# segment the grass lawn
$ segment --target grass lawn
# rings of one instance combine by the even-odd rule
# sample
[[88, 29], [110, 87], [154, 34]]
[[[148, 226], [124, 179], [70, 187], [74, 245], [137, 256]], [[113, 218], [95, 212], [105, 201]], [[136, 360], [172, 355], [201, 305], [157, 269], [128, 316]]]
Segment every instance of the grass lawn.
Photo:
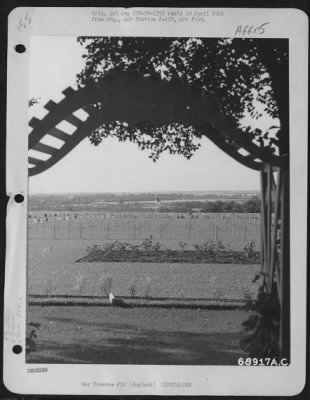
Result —
[[134, 287], [136, 296], [145, 296], [147, 291], [149, 296], [155, 297], [206, 298], [221, 298], [240, 299], [248, 296], [255, 297], [257, 292], [258, 283], [252, 283], [255, 274], [259, 272], [261, 266], [253, 264], [212, 264], [170, 263], [90, 262], [74, 262], [85, 255], [87, 243], [80, 241], [62, 241], [30, 240], [28, 251], [28, 294], [87, 295], [104, 295], [102, 285], [107, 278], [112, 278], [112, 292], [118, 296], [130, 296]]
[[[37, 363], [79, 363], [191, 365], [237, 365], [238, 358], [245, 355], [239, 348], [241, 324], [248, 316], [247, 312], [240, 310], [212, 310], [200, 307], [192, 309], [185, 308], [137, 307], [126, 309], [104, 306], [49, 306], [30, 305], [27, 308], [27, 322], [41, 323], [41, 327], [38, 331], [37, 348], [35, 352], [29, 354], [27, 361]], [[218, 264], [164, 263], [94, 262], [76, 263], [75, 261], [85, 255], [86, 246], [95, 242], [77, 240], [29, 240], [28, 245], [28, 295], [105, 296], [101, 286], [107, 278], [112, 280], [112, 291], [117, 296], [131, 296], [134, 288], [135, 296], [149, 296], [154, 299], [164, 298], [168, 301], [177, 298], [185, 302], [192, 298], [199, 299], [244, 299], [249, 297], [255, 297], [258, 285], [252, 283], [253, 277], [260, 269], [259, 265]]]

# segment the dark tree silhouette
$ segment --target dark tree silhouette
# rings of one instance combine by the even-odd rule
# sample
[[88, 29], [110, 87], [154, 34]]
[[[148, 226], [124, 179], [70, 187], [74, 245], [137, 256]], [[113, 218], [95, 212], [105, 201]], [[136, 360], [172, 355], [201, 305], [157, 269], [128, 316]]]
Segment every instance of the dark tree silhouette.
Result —
[[[156, 74], [163, 80], [177, 79], [186, 85], [198, 87], [202, 95], [211, 94], [215, 96], [223, 113], [238, 122], [247, 114], [256, 120], [265, 114], [280, 121], [265, 132], [248, 126], [238, 127], [257, 145], [276, 155], [288, 153], [288, 40], [256, 39], [170, 38], [82, 37], [78, 37], [79, 43], [85, 47], [86, 66], [77, 77], [78, 85], [83, 86], [92, 81], [99, 82], [108, 71], [114, 70], [118, 71], [133, 70], [138, 71], [145, 76]], [[175, 121], [167, 121], [163, 126], [155, 127], [146, 123], [138, 127], [131, 127], [124, 121], [115, 121], [97, 128], [90, 136], [90, 141], [97, 146], [105, 136], [115, 136], [121, 141], [129, 140], [136, 143], [143, 149], [151, 149], [151, 156], [155, 161], [161, 152], [168, 150], [171, 154], [178, 153], [190, 158], [199, 147], [202, 134], [190, 126], [185, 126]]]

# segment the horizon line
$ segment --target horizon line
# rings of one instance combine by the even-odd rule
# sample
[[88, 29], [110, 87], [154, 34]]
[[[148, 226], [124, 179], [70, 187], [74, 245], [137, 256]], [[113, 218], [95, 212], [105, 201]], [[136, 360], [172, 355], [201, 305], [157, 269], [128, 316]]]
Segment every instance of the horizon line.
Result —
[[145, 194], [154, 193], [219, 193], [217, 192], [226, 193], [237, 193], [260, 192], [260, 189], [240, 189], [232, 190], [226, 189], [222, 190], [220, 189], [216, 190], [215, 188], [211, 190], [163, 190], [155, 191], [157, 190], [147, 191], [112, 191], [98, 192], [99, 191], [90, 192], [44, 192], [28, 193], [28, 195], [67, 195], [90, 194], [134, 194], [141, 193]]

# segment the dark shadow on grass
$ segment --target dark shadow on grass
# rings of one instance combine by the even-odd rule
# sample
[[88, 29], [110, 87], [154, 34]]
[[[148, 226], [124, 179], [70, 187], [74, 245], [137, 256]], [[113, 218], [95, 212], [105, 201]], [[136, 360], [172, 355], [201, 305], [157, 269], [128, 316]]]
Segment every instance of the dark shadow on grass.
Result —
[[148, 365], [152, 364], [159, 365], [237, 365], [237, 358], [244, 355], [239, 346], [239, 334], [218, 332], [205, 334], [186, 332], [162, 332], [155, 330], [142, 329], [136, 330], [131, 327], [113, 324], [113, 326], [104, 328], [102, 343], [94, 342], [90, 339], [87, 341], [65, 344], [54, 341], [38, 341], [37, 352], [32, 353], [27, 361], [37, 363], [81, 363], [104, 364], [141, 364]]

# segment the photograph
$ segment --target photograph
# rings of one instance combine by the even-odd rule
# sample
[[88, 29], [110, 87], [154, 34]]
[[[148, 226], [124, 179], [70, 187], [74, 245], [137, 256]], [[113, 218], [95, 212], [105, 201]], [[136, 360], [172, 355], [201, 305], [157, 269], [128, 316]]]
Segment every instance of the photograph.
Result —
[[290, 175], [289, 40], [285, 38], [252, 37], [94, 36], [32, 35], [29, 41], [29, 96], [27, 238], [26, 351], [24, 355], [27, 364], [88, 364], [204, 366], [289, 366], [291, 361], [290, 314]]

